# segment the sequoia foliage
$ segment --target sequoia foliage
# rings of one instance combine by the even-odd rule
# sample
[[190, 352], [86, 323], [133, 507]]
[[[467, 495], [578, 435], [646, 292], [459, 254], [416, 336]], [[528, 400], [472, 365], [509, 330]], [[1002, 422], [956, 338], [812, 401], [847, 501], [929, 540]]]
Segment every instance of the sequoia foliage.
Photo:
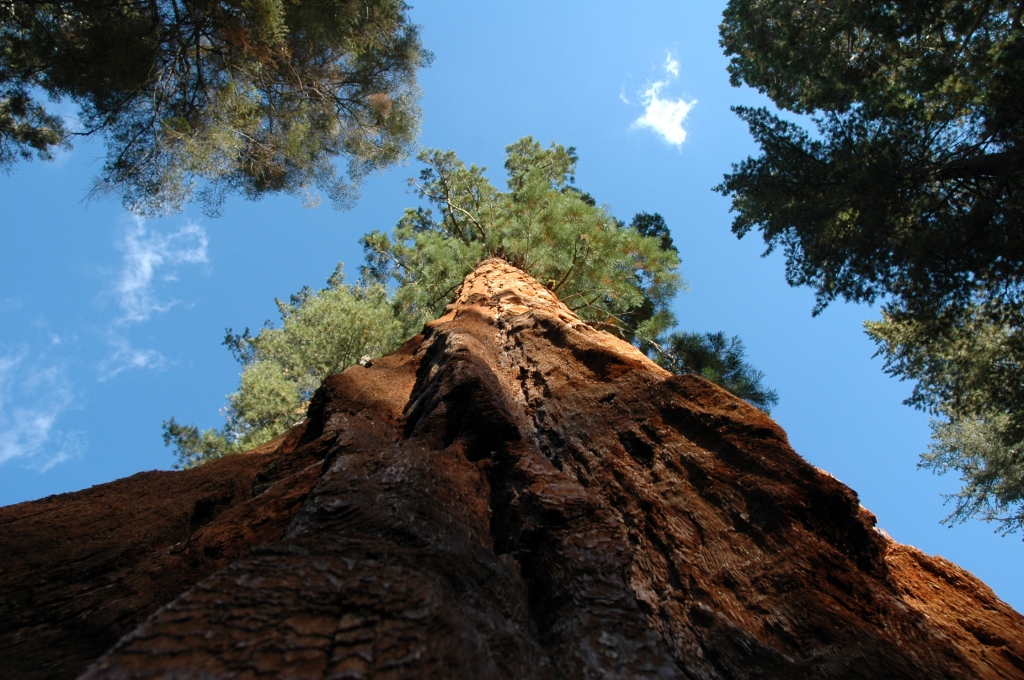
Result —
[[717, 189], [732, 198], [733, 230], [740, 237], [759, 229], [768, 249], [784, 249], [789, 283], [817, 289], [817, 313], [832, 300], [885, 301], [883, 320], [867, 324], [891, 374], [918, 382], [910, 403], [935, 414], [935, 446], [922, 462], [926, 467], [962, 473], [965, 485], [951, 520], [975, 515], [1000, 520], [1004, 529], [1019, 528], [1024, 520], [1024, 393], [1020, 389], [1024, 251], [1024, 40], [1020, 2], [993, 0], [810, 0], [730, 0], [720, 32], [733, 85], [746, 84], [767, 95], [787, 116], [761, 108], [737, 108], [762, 151], [737, 165]]
[[396, 285], [395, 301], [413, 330], [441, 313], [455, 289], [481, 259], [498, 255], [547, 285], [565, 304], [587, 322], [631, 338], [652, 339], [674, 323], [667, 306], [683, 282], [678, 273], [678, 252], [664, 245], [661, 235], [646, 235], [618, 220], [586, 194], [572, 187], [577, 159], [575, 150], [553, 143], [547, 150], [529, 136], [505, 148], [508, 192], [499, 191], [486, 179], [484, 167], [466, 166], [452, 151], [424, 150], [418, 158], [426, 167], [411, 184], [430, 207], [410, 208], [389, 235], [376, 230], [363, 238], [367, 262], [362, 275], [368, 280]]
[[[416, 70], [432, 58], [421, 46], [417, 27], [407, 22], [407, 6], [400, 0], [223, 0], [0, 0], [0, 166], [35, 154], [44, 159], [79, 135], [103, 135], [108, 153], [93, 190], [118, 194], [128, 208], [148, 214], [175, 211], [197, 191], [207, 210], [215, 212], [228, 191], [256, 198], [273, 191], [298, 194], [315, 203], [319, 189], [339, 208], [352, 203], [362, 176], [406, 157], [418, 131]], [[56, 101], [68, 99], [80, 107], [79, 125], [70, 127], [39, 96]], [[343, 171], [334, 166], [337, 157], [348, 163]]]

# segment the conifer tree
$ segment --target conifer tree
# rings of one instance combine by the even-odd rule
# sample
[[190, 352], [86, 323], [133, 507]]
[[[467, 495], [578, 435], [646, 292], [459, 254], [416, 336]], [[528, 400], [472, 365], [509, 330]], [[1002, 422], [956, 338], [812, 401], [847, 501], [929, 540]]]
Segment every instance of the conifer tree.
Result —
[[908, 403], [935, 414], [935, 443], [921, 463], [940, 472], [957, 471], [965, 479], [951, 521], [978, 515], [1011, 530], [1024, 527], [1024, 391], [1020, 388], [1024, 351], [1024, 231], [1024, 5], [1014, 0], [840, 0], [729, 0], [721, 28], [721, 43], [730, 59], [729, 70], [733, 85], [746, 84], [769, 96], [782, 111], [801, 116], [816, 129], [763, 108], [737, 107], [762, 151], [738, 164], [717, 189], [732, 198], [733, 230], [740, 237], [759, 229], [768, 248], [785, 250], [788, 282], [817, 289], [816, 313], [835, 298], [868, 302], [884, 299], [883, 320], [866, 324], [892, 375], [918, 382]]
[[[148, 214], [177, 210], [197, 192], [207, 210], [215, 212], [228, 191], [256, 198], [271, 192], [293, 193], [315, 203], [319, 189], [339, 208], [354, 201], [362, 176], [405, 158], [418, 132], [416, 70], [432, 58], [421, 45], [417, 28], [407, 21], [407, 6], [400, 0], [223, 0], [0, 0], [0, 166], [34, 155], [48, 159], [54, 147], [67, 146], [76, 135], [103, 135], [108, 153], [93, 190], [118, 194], [128, 208]], [[68, 99], [80, 106], [80, 127], [70, 127], [48, 110], [40, 95], [56, 100]], [[336, 158], [347, 163], [343, 170], [335, 166]]]
[[303, 288], [286, 302], [276, 300], [282, 323], [278, 328], [268, 324], [253, 337], [248, 328], [240, 335], [227, 330], [224, 343], [243, 368], [238, 390], [228, 396], [224, 412], [226, 423], [221, 429], [200, 430], [194, 425], [182, 425], [173, 418], [164, 423], [164, 442], [175, 446], [179, 467], [189, 467], [232, 453], [247, 450], [270, 440], [304, 418], [309, 399], [325, 378], [356, 363], [364, 356], [378, 356], [394, 349], [402, 340], [402, 326], [396, 318], [382, 286], [345, 284], [340, 263], [322, 290]]
[[500, 256], [547, 284], [563, 303], [592, 324], [631, 338], [652, 339], [675, 323], [667, 306], [683, 283], [677, 271], [679, 260], [675, 248], [663, 248], [662, 235], [648, 236], [618, 220], [586, 194], [572, 188], [577, 157], [575, 149], [553, 144], [547, 150], [529, 136], [505, 148], [508, 192], [498, 191], [485, 176], [486, 167], [466, 166], [452, 151], [424, 150], [418, 158], [427, 166], [411, 184], [430, 207], [409, 208], [390, 235], [376, 230], [363, 238], [367, 263], [362, 272], [367, 280], [396, 283], [395, 301], [414, 328], [439, 314], [467, 273], [484, 257]]

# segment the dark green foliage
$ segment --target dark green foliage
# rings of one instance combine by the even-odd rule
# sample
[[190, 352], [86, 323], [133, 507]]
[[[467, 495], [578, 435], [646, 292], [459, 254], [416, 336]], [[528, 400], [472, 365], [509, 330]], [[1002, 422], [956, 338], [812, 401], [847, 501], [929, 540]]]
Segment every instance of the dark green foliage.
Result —
[[[48, 1], [0, 0], [0, 165], [35, 153], [48, 158], [51, 147], [68, 144], [70, 132], [34, 98], [41, 91], [54, 100], [68, 98], [80, 106], [81, 134], [103, 134], [108, 153], [94, 190], [115, 192], [133, 210], [156, 213], [176, 210], [198, 190], [206, 208], [215, 212], [226, 192], [237, 191], [252, 199], [280, 190], [316, 201], [315, 190], [323, 191], [338, 208], [350, 204], [364, 175], [406, 157], [418, 128], [416, 69], [431, 59], [420, 45], [417, 29], [406, 21], [407, 6], [399, 0], [225, 0], [78, 0]], [[344, 157], [348, 166], [340, 173], [331, 159]]]
[[596, 207], [596, 201], [589, 193], [585, 192], [574, 186], [563, 186], [560, 190], [564, 193], [575, 193], [587, 206]]
[[[883, 321], [868, 325], [891, 374], [919, 382], [909, 403], [943, 417], [935, 425], [937, 448], [925, 455], [924, 466], [962, 472], [966, 486], [953, 517], [961, 519], [976, 513], [993, 520], [1021, 497], [1020, 485], [1000, 485], [1023, 472], [1024, 410], [1020, 379], [1024, 266], [1024, 35], [1021, 3], [995, 0], [730, 0], [720, 32], [733, 85], [747, 84], [768, 95], [781, 110], [809, 117], [813, 132], [766, 109], [737, 108], [763, 152], [735, 166], [717, 190], [731, 197], [738, 237], [759, 229], [769, 252], [780, 246], [786, 253], [788, 282], [817, 289], [817, 313], [834, 298], [870, 302], [885, 298]], [[992, 452], [998, 442], [1001, 473], [981, 465], [995, 482], [974, 484], [982, 450]], [[974, 442], [972, 450], [956, 455], [954, 441]], [[976, 445], [979, 422], [986, 428], [985, 447]], [[1019, 506], [1008, 527], [1023, 520]], [[972, 437], [950, 435], [970, 429]]]
[[46, 112], [44, 107], [32, 100], [25, 91], [14, 88], [0, 90], [0, 167], [8, 167], [19, 159], [29, 160], [34, 154], [44, 160], [52, 160], [52, 150], [56, 148], [68, 148], [67, 132], [60, 117]]
[[763, 384], [764, 374], [744, 361], [745, 349], [739, 336], [728, 337], [723, 332], [703, 333], [675, 332], [662, 341], [661, 352], [656, 358], [659, 364], [677, 374], [694, 373], [722, 387], [737, 396], [768, 413], [778, 402], [778, 394]]
[[630, 224], [630, 227], [645, 237], [655, 237], [660, 239], [660, 246], [662, 250], [674, 252], [678, 254], [678, 250], [674, 244], [670, 232], [664, 219], [660, 214], [656, 213], [651, 214], [642, 212], [636, 214]]
[[[646, 295], [643, 302], [637, 307], [622, 313], [619, 317], [621, 323], [617, 332], [623, 337], [633, 343], [650, 356], [654, 357], [658, 351], [658, 334], [667, 331], [669, 323], [674, 323], [674, 319], [665, 318], [662, 322], [657, 320], [660, 311], [654, 298]], [[645, 238], [658, 239], [660, 250], [678, 255], [678, 250], [674, 245], [668, 227], [661, 215], [657, 213], [650, 214], [641, 212], [635, 215], [628, 227]], [[638, 329], [642, 330], [653, 321], [657, 325], [653, 327], [655, 335], [653, 338], [650, 331], [637, 333]], [[645, 283], [639, 272], [636, 283], [642, 287]], [[625, 225], [620, 222], [620, 227]]]
[[890, 294], [921, 313], [947, 305], [969, 304], [979, 287], [997, 293], [1024, 273], [1024, 122], [1024, 34], [1020, 31], [1018, 3], [968, 1], [837, 2], [781, 0], [731, 0], [725, 14], [721, 32], [734, 84], [746, 83], [769, 95], [781, 109], [814, 115], [816, 135], [763, 109], [738, 109], [764, 153], [741, 163], [718, 189], [733, 198], [734, 231], [741, 236], [757, 227], [770, 249], [780, 246], [786, 250], [789, 282], [816, 287], [820, 307], [837, 297], [866, 302]]

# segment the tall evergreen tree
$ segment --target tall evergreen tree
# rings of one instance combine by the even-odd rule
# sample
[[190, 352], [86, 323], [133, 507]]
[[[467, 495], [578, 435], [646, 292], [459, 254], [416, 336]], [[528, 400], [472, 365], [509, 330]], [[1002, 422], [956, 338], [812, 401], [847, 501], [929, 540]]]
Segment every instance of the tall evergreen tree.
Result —
[[[176, 210], [198, 190], [205, 207], [215, 212], [227, 191], [238, 191], [250, 198], [283, 191], [315, 201], [319, 189], [339, 208], [354, 200], [362, 176], [406, 157], [418, 131], [416, 70], [432, 58], [421, 46], [417, 28], [407, 21], [407, 6], [400, 0], [223, 0], [0, 0], [0, 166], [36, 154], [43, 159], [77, 135], [103, 135], [108, 153], [94, 190], [119, 194], [129, 208], [150, 214]], [[54, 100], [69, 99], [80, 106], [80, 128], [72, 129], [47, 109], [40, 93]], [[334, 167], [337, 157], [347, 161], [344, 171]]]
[[884, 310], [882, 321], [866, 323], [867, 331], [878, 344], [890, 374], [917, 381], [908, 403], [935, 414], [931, 422], [934, 442], [922, 457], [921, 466], [941, 474], [955, 471], [964, 482], [960, 491], [949, 497], [955, 508], [946, 521], [962, 521], [975, 516], [995, 522], [1005, 533], [1020, 530], [1024, 524], [1024, 354], [1023, 311], [999, 300], [944, 312], [931, 319], [920, 319]]
[[[997, 480], [1024, 473], [1024, 391], [1000, 382], [1024, 363], [1021, 343], [1024, 325], [1024, 35], [1021, 3], [1013, 0], [862, 0], [730, 0], [720, 30], [733, 84], [751, 86], [768, 95], [781, 110], [806, 117], [816, 130], [762, 108], [737, 108], [763, 152], [736, 165], [717, 190], [731, 197], [738, 237], [760, 229], [768, 250], [785, 249], [788, 282], [816, 288], [819, 311], [834, 298], [858, 301], [886, 300], [882, 320], [867, 325], [892, 374], [919, 382], [909, 403], [936, 414], [936, 442], [944, 454], [925, 458], [924, 465], [963, 474], [972, 501], [955, 509], [952, 519], [962, 519], [991, 502], [998, 512], [979, 511], [982, 516], [1006, 518], [1005, 529], [1024, 525], [1024, 495], [1020, 484], [972, 485], [981, 450], [1002, 452]], [[990, 445], [956, 454], [956, 442], [969, 440], [942, 434], [984, 426]], [[984, 349], [968, 359], [956, 352], [984, 345]]]
[[[533, 275], [590, 324], [619, 334], [653, 355], [675, 320], [667, 306], [683, 283], [678, 271], [679, 257], [662, 216], [640, 212], [628, 226], [571, 184], [577, 160], [574, 149], [555, 144], [546, 149], [529, 136], [505, 148], [508, 191], [498, 191], [484, 175], [485, 168], [465, 165], [452, 151], [426, 150], [419, 155], [426, 167], [411, 183], [427, 205], [408, 209], [390, 234], [376, 231], [363, 238], [366, 259], [360, 284], [344, 285], [339, 268], [322, 291], [302, 290], [287, 303], [278, 302], [283, 325], [264, 327], [257, 335], [228, 333], [225, 343], [243, 366], [239, 390], [228, 397], [225, 427], [203, 431], [172, 419], [164, 423], [164, 442], [176, 447], [180, 466], [188, 467], [230, 453], [249, 449], [278, 435], [301, 418], [311, 394], [329, 374], [346, 369], [365, 355], [377, 356], [394, 350], [402, 340], [420, 331], [424, 322], [439, 316], [466, 275], [485, 257], [499, 256]], [[726, 339], [708, 346], [699, 366], [681, 351], [660, 358], [670, 370], [696, 371], [762, 408], [774, 403], [774, 394], [760, 385], [761, 374], [742, 361], [743, 349], [738, 338]]]

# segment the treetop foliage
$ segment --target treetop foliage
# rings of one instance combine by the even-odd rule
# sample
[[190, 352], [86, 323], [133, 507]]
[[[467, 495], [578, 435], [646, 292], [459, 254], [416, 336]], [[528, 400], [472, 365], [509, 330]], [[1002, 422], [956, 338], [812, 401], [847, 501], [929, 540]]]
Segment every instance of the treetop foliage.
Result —
[[889, 310], [883, 312], [883, 320], [865, 324], [868, 333], [879, 346], [888, 373], [917, 381], [908, 403], [937, 416], [931, 422], [933, 441], [928, 452], [923, 454], [921, 466], [942, 473], [958, 471], [964, 487], [949, 498], [955, 506], [947, 521], [962, 521], [974, 515], [998, 523], [1004, 533], [1024, 529], [1024, 337], [1020, 309], [1012, 310], [1002, 303], [988, 303], [929, 319], [920, 319]]
[[931, 469], [940, 474], [955, 470], [961, 474], [963, 486], [957, 493], [949, 495], [946, 499], [955, 503], [954, 511], [945, 519], [945, 523], [960, 522], [974, 516], [995, 523], [1004, 534], [1020, 530], [1022, 526], [1021, 500], [1024, 496], [1024, 468], [1021, 464], [1022, 450], [1020, 446], [1006, 446], [1007, 415], [997, 414], [986, 419], [971, 417], [932, 421], [933, 441], [926, 453], [922, 454], [920, 467]]
[[340, 263], [322, 290], [304, 288], [287, 302], [275, 300], [282, 322], [277, 328], [267, 323], [254, 337], [247, 328], [241, 335], [227, 331], [224, 343], [243, 367], [238, 390], [228, 396], [224, 412], [227, 424], [219, 430], [212, 429], [200, 432], [195, 425], [181, 425], [172, 418], [164, 424], [164, 443], [177, 445], [179, 467], [188, 467], [226, 454], [250, 449], [273, 438], [304, 418], [309, 399], [325, 378], [355, 364], [364, 356], [378, 356], [394, 349], [404, 338], [401, 324], [394, 314], [385, 289], [379, 285], [346, 284]]
[[[351, 204], [363, 176], [405, 158], [416, 138], [419, 120], [416, 71], [432, 59], [420, 42], [418, 28], [407, 21], [407, 6], [400, 0], [223, 0], [0, 0], [0, 166], [34, 154], [48, 159], [54, 147], [67, 146], [74, 135], [103, 134], [108, 154], [93, 191], [117, 193], [132, 210], [153, 214], [177, 210], [197, 192], [207, 210], [215, 212], [227, 192], [237, 191], [252, 199], [273, 191], [299, 194], [314, 203], [319, 189], [339, 208]], [[56, 102], [66, 97], [80, 106], [80, 129], [71, 129], [37, 98], [40, 92]], [[331, 160], [340, 157], [348, 164], [342, 173]]]
[[853, 0], [731, 0], [722, 16], [721, 43], [730, 59], [728, 69], [732, 85], [747, 84], [765, 94], [780, 108], [799, 113], [848, 110], [864, 106], [873, 115], [917, 113], [922, 118], [932, 111], [938, 119], [951, 119], [973, 100], [1000, 100], [1017, 85], [1007, 67], [1018, 57], [1021, 6], [1012, 0], [861, 1]]
[[836, 297], [869, 302], [880, 296], [895, 296], [902, 304], [923, 310], [970, 303], [976, 295], [1002, 295], [1008, 286], [1018, 285], [1024, 268], [1024, 150], [1024, 105], [1019, 74], [1024, 70], [1024, 33], [1020, 30], [1020, 3], [962, 0], [881, 2], [766, 0], [731, 0], [725, 12], [721, 32], [733, 84], [746, 83], [769, 96], [781, 109], [813, 116], [816, 135], [764, 109], [738, 108], [764, 152], [739, 164], [717, 189], [733, 198], [734, 230], [739, 236], [759, 228], [769, 249], [782, 246], [787, 256], [787, 277], [793, 285], [811, 285], [818, 290], [819, 309]]
[[549, 286], [561, 301], [586, 320], [631, 338], [651, 339], [674, 323], [667, 306], [683, 283], [678, 271], [679, 257], [670, 240], [664, 248], [666, 229], [660, 216], [654, 217], [663, 230], [648, 236], [618, 220], [585, 193], [570, 189], [577, 161], [576, 150], [553, 143], [547, 150], [529, 136], [505, 148], [508, 192], [498, 191], [484, 175], [486, 168], [466, 165], [451, 151], [423, 150], [418, 159], [427, 166], [411, 184], [429, 207], [410, 208], [389, 235], [376, 230], [363, 238], [367, 261], [362, 273], [365, 280], [396, 285], [395, 302], [408, 311], [407, 317], [415, 327], [439, 314], [465, 276], [485, 257], [500, 256]]

